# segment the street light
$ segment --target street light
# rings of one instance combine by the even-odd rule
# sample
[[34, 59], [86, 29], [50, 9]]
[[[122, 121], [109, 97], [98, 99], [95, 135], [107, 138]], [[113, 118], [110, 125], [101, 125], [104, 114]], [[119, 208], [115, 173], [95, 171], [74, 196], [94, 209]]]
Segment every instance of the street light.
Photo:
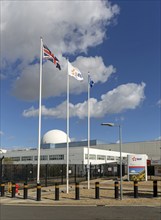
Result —
[[100, 124], [103, 126], [118, 127], [119, 129], [119, 138], [120, 152], [120, 199], [121, 201], [123, 197], [122, 186], [122, 132], [121, 125], [120, 124], [108, 123], [104, 123]]

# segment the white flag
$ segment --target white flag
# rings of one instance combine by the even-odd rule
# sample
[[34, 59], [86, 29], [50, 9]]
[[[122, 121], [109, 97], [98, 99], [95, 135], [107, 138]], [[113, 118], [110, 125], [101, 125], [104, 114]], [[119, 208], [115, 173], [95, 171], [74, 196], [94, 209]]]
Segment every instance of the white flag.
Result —
[[68, 60], [68, 73], [71, 77], [72, 76], [78, 80], [81, 81], [83, 80], [83, 77], [79, 69], [73, 66], [72, 65]]

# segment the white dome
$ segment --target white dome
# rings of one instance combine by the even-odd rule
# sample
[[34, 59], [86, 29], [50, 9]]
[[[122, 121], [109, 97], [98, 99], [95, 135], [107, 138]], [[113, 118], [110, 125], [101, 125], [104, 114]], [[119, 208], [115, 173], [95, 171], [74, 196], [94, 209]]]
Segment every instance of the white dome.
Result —
[[[51, 130], [46, 133], [44, 135], [42, 139], [42, 144], [53, 144], [62, 143], [66, 143], [67, 141], [67, 134], [64, 132], [60, 130]], [[68, 136], [68, 140], [70, 143], [70, 139]]]

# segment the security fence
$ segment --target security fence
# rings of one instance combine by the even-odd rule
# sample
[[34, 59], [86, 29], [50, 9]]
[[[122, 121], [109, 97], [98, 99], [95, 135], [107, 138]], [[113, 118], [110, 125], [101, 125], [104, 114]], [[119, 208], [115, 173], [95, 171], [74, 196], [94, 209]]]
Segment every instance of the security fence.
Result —
[[[0, 182], [18, 182], [34, 184], [36, 183], [37, 171], [37, 165], [29, 164], [25, 165], [3, 164], [0, 168], [1, 171], [0, 176]], [[48, 186], [48, 185], [52, 185], [55, 183], [65, 184], [66, 180], [66, 164], [59, 165], [51, 164], [40, 165], [40, 177], [41, 185]], [[118, 177], [119, 175], [119, 165], [115, 163], [110, 163], [112, 164], [91, 165], [90, 163], [90, 179], [94, 179], [102, 177]], [[70, 183], [79, 182], [87, 180], [87, 166], [82, 164], [70, 164], [69, 167], [69, 181]], [[123, 175], [125, 175], [126, 171], [126, 169], [124, 165], [123, 167]]]

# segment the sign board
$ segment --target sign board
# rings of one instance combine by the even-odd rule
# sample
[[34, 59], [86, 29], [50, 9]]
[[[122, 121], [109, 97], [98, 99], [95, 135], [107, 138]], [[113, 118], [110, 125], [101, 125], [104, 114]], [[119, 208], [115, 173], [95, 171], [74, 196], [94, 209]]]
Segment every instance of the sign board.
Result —
[[135, 154], [133, 155], [128, 155], [128, 180], [131, 181], [147, 181], [147, 155], [141, 154]]

